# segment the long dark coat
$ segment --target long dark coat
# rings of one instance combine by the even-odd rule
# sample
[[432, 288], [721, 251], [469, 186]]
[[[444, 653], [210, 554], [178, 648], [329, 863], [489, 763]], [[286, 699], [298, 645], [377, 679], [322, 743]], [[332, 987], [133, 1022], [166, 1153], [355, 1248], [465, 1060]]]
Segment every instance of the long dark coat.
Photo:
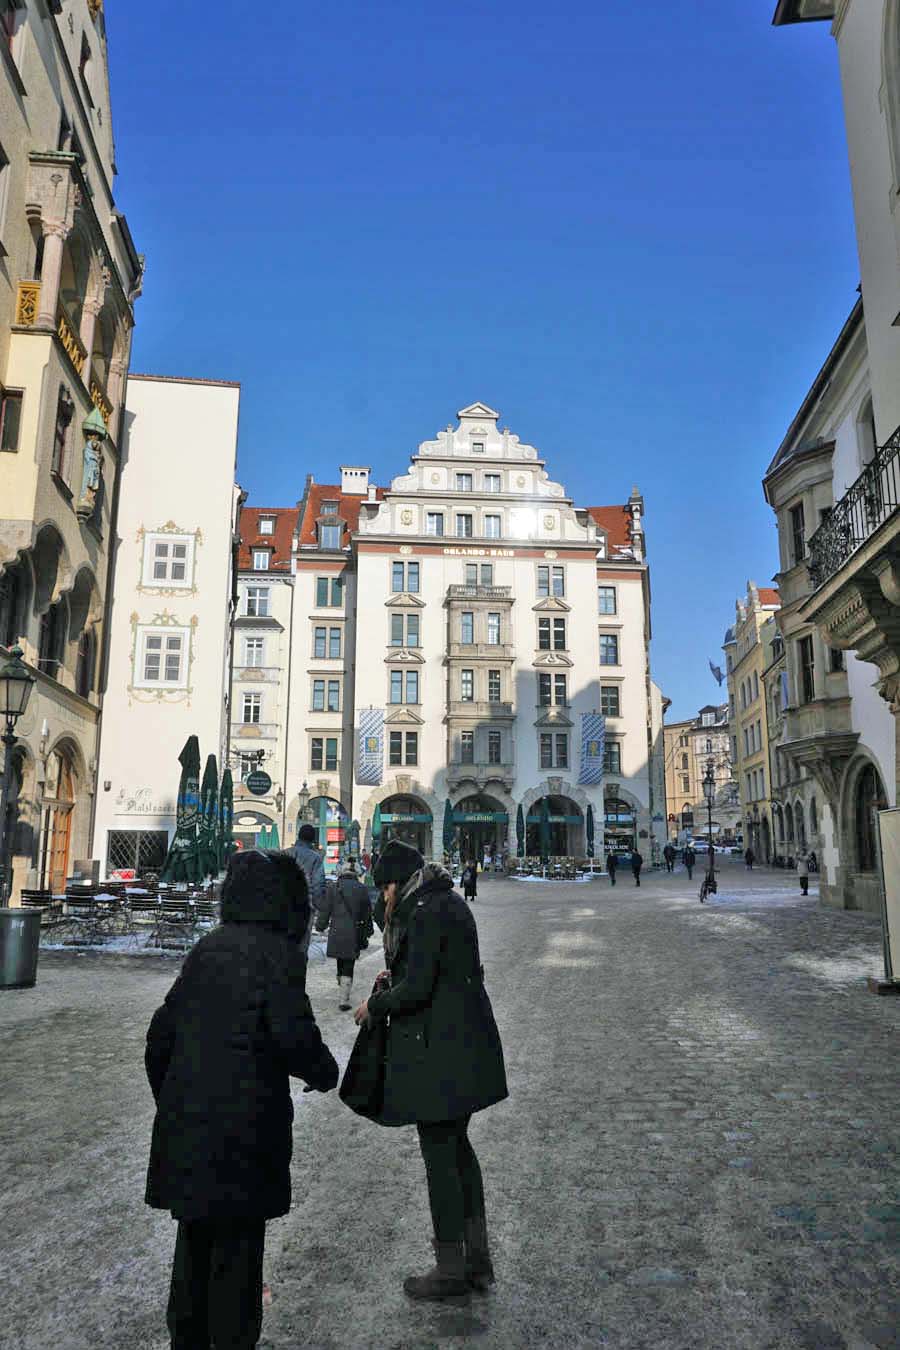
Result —
[[371, 903], [367, 888], [352, 875], [344, 875], [333, 881], [329, 881], [317, 915], [316, 930], [322, 932], [329, 928], [326, 955], [330, 958], [355, 960], [360, 950], [359, 934], [361, 924], [368, 934], [371, 930]]
[[[151, 1021], [144, 1062], [156, 1103], [145, 1202], [183, 1219], [272, 1218], [289, 1211], [293, 1112], [288, 1075], [298, 1077], [322, 1091], [337, 1085], [338, 1067], [320, 1037], [305, 990], [306, 956], [300, 943], [308, 917], [305, 880], [292, 858], [272, 875], [258, 861], [273, 857], [253, 852], [236, 855], [228, 870], [241, 873], [240, 894], [223, 893], [223, 924], [198, 942], [185, 960], [182, 972]], [[292, 889], [303, 901], [288, 917]]]
[[[421, 888], [399, 903], [392, 920], [398, 942], [395, 953], [388, 961], [392, 979], [392, 989], [369, 998], [368, 1007], [372, 1018], [389, 1016], [389, 1025], [382, 1123], [390, 1125], [453, 1120], [490, 1106], [508, 1097], [502, 1046], [483, 978], [475, 919], [445, 871], [426, 870], [427, 879]], [[375, 919], [383, 926], [383, 903], [376, 904]]]

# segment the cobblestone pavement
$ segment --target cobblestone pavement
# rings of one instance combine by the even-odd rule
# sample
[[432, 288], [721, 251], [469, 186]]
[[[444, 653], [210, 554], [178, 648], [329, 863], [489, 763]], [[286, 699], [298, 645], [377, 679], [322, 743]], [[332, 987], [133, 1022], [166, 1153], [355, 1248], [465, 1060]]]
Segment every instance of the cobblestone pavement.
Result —
[[[897, 1346], [898, 1196], [897, 1027], [900, 1001], [868, 994], [864, 976], [878, 971], [880, 929], [868, 916], [829, 911], [796, 896], [797, 878], [725, 864], [718, 903], [701, 907], [683, 872], [648, 877], [638, 891], [627, 876], [580, 885], [482, 881], [476, 909], [489, 987], [506, 1047], [512, 1099], [474, 1118], [471, 1134], [484, 1166], [498, 1280], [494, 1291], [461, 1307], [412, 1305], [401, 1294], [402, 1275], [428, 1265], [430, 1232], [423, 1169], [413, 1128], [384, 1131], [349, 1114], [335, 1095], [295, 1094], [295, 1209], [269, 1229], [266, 1271], [273, 1293], [261, 1343], [265, 1350], [423, 1350], [474, 1343], [489, 1350], [534, 1346], [683, 1350], [870, 1349]], [[178, 967], [171, 959], [44, 953], [36, 990], [0, 994], [0, 1195], [0, 1345], [21, 1350], [161, 1350], [173, 1223], [141, 1204], [152, 1104], [141, 1070], [144, 1029]], [[309, 990], [322, 1030], [343, 1065], [353, 1039], [350, 1015], [337, 1012], [333, 967], [320, 963], [310, 969]], [[356, 989], [366, 991], [381, 962], [374, 947], [362, 961]]]

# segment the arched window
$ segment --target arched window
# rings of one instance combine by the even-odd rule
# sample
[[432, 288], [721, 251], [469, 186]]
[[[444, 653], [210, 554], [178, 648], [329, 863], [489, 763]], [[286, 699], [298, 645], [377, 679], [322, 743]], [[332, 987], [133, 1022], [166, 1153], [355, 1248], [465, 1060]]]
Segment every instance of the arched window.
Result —
[[801, 803], [797, 802], [795, 806], [795, 826], [798, 848], [805, 849], [806, 844], [806, 835], [804, 811]]
[[76, 672], [76, 691], [80, 696], [87, 698], [93, 690], [94, 684], [96, 649], [96, 642], [93, 628], [87, 627], [82, 630], [78, 644]]
[[854, 801], [855, 827], [858, 869], [868, 873], [877, 869], [876, 827], [875, 812], [886, 807], [887, 803], [880, 777], [873, 765], [867, 765], [860, 775], [856, 785]]

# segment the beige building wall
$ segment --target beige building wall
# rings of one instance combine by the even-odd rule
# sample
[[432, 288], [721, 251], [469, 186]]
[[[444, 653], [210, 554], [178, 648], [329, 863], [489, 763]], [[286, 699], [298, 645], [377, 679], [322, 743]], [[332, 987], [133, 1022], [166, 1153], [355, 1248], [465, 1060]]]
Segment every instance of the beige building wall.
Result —
[[29, 0], [12, 8], [13, 40], [3, 48], [0, 81], [0, 242], [4, 256], [0, 284], [0, 645], [20, 644], [38, 681], [27, 715], [19, 723], [14, 777], [19, 821], [14, 842], [14, 898], [22, 885], [60, 888], [74, 861], [90, 855], [101, 656], [104, 644], [111, 538], [114, 533], [122, 434], [121, 418], [133, 323], [133, 300], [139, 292], [143, 265], [112, 195], [114, 156], [107, 80], [105, 19], [102, 6], [74, 0], [63, 9]]
[[766, 621], [779, 609], [778, 592], [769, 588], [761, 589], [748, 580], [746, 597], [737, 601], [734, 627], [728, 630], [723, 647], [726, 657], [733, 759], [742, 815], [744, 846], [752, 848], [758, 861], [767, 862], [773, 858], [773, 848], [768, 720], [763, 675], [771, 660], [771, 650], [767, 651], [761, 636]]

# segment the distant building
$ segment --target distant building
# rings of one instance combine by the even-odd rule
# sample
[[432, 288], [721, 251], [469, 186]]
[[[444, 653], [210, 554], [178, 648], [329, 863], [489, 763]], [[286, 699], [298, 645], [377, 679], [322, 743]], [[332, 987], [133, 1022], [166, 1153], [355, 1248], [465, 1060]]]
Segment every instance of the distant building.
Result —
[[768, 642], [773, 631], [768, 621], [781, 605], [778, 590], [758, 587], [748, 580], [746, 598], [736, 600], [735, 625], [727, 631], [723, 643], [726, 659], [732, 761], [739, 794], [745, 847], [751, 847], [759, 861], [771, 861], [774, 856], [772, 822], [768, 719], [762, 675], [772, 660]]
[[0, 95], [0, 650], [19, 644], [37, 682], [26, 713], [16, 726], [10, 823], [14, 901], [23, 886], [62, 890], [76, 860], [90, 857], [102, 657], [107, 634], [123, 431], [122, 416], [135, 307], [144, 266], [112, 193], [116, 168], [109, 94], [105, 17], [99, 0], [71, 0], [65, 5], [8, 0], [2, 7]]
[[115, 592], [109, 622], [109, 653], [104, 692], [92, 857], [100, 860], [104, 877], [117, 870], [154, 871], [161, 866], [174, 830], [180, 771], [178, 757], [190, 734], [199, 737], [202, 772], [208, 754], [215, 753], [220, 772], [226, 760], [231, 616], [239, 491], [235, 486], [239, 387], [232, 383], [133, 375], [129, 379], [119, 513]]
[[[578, 507], [548, 474], [538, 451], [498, 425], [498, 413], [479, 403], [460, 411], [459, 422], [420, 445], [409, 468], [382, 490], [361, 465], [343, 467], [339, 485], [308, 483], [294, 520], [286, 508], [243, 512], [238, 644], [258, 628], [269, 678], [260, 678], [239, 655], [232, 687], [232, 744], [249, 757], [262, 751], [282, 801], [242, 799], [237, 828], [267, 828], [276, 821], [283, 843], [295, 840], [301, 788], [309, 794], [308, 812], [331, 866], [347, 847], [350, 824], [358, 822], [361, 846], [393, 836], [413, 841], [429, 856], [441, 856], [446, 826], [463, 852], [516, 851], [519, 809], [528, 852], [538, 852], [542, 827], [554, 854], [585, 856], [592, 820], [595, 853], [639, 845], [649, 858], [664, 836], [662, 770], [653, 766], [661, 744], [662, 697], [649, 679], [649, 589], [640, 493], [615, 506]], [[292, 520], [291, 563], [276, 545], [268, 562], [258, 523], [268, 515], [287, 538], [286, 516]]]
[[709, 825], [703, 782], [710, 761], [716, 786], [713, 815], [713, 839], [723, 842], [733, 842], [740, 830], [740, 811], [732, 761], [729, 727], [729, 707], [726, 703], [702, 707], [695, 718], [666, 724], [664, 731], [664, 752], [668, 840], [680, 843], [696, 836], [707, 837]]

